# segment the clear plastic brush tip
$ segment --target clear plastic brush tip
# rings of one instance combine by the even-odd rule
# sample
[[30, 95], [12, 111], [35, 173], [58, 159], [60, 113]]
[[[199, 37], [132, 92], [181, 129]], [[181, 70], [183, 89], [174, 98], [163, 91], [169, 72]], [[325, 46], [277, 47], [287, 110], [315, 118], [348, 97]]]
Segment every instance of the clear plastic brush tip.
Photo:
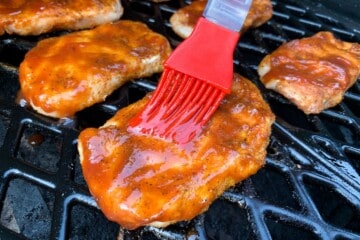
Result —
[[238, 32], [242, 27], [245, 20], [247, 16], [248, 11], [252, 3], [252, 0], [209, 0], [205, 9], [204, 13], [204, 17], [208, 20], [230, 30]]

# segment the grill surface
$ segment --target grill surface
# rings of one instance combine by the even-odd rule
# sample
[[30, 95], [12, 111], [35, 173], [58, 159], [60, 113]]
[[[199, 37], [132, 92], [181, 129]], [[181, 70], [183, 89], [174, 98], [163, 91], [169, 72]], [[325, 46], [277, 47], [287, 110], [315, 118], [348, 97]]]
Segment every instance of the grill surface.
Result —
[[[76, 139], [81, 128], [100, 126], [120, 108], [141, 98], [147, 92], [154, 89], [158, 76], [133, 81], [120, 88], [104, 102], [81, 112], [72, 120], [58, 121], [41, 116], [17, 102], [18, 82], [18, 67], [25, 54], [38, 40], [64, 33], [59, 32], [37, 37], [4, 36], [0, 37], [0, 180], [0, 206], [1, 212], [0, 239], [115, 239], [118, 234], [124, 239], [337, 239], [360, 239], [360, 85], [359, 81], [347, 92], [341, 104], [318, 115], [306, 116], [281, 96], [264, 88], [258, 79], [256, 68], [260, 60], [279, 46], [282, 42], [311, 35], [321, 30], [329, 30], [344, 41], [360, 42], [360, 28], [355, 14], [344, 16], [340, 13], [357, 13], [360, 9], [357, 1], [351, 1], [353, 9], [337, 11], [339, 3], [328, 8], [319, 1], [274, 0], [274, 16], [268, 23], [243, 35], [235, 54], [235, 70], [253, 81], [259, 88], [277, 116], [268, 150], [267, 163], [256, 175], [228, 190], [210, 207], [209, 211], [188, 222], [181, 222], [164, 229], [148, 227], [132, 231], [125, 230], [105, 219], [90, 195], [82, 175], [76, 148]], [[123, 18], [144, 21], [154, 30], [167, 36], [174, 48], [181, 40], [172, 32], [168, 19], [176, 9], [190, 2], [181, 0], [158, 4], [147, 1], [124, 0], [125, 14]]]

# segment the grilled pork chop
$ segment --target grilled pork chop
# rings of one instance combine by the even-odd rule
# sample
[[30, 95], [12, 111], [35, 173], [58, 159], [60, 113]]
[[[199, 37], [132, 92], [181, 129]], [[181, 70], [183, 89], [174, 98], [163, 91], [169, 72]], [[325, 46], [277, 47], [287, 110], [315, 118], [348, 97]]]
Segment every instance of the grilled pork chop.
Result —
[[55, 0], [2, 0], [0, 3], [0, 35], [5, 33], [23, 35], [37, 35], [54, 30], [76, 30], [90, 28], [105, 23], [117, 20], [120, 18], [123, 13], [123, 9], [120, 0]]
[[59, 37], [46, 39], [39, 42], [37, 46], [30, 50], [21, 64], [19, 70], [21, 89], [24, 99], [39, 113], [56, 118], [71, 117], [78, 111], [102, 101], [116, 89], [129, 80], [149, 76], [163, 70], [163, 61], [170, 55], [171, 49], [170, 45], [166, 38], [150, 30], [145, 24], [129, 21], [120, 21], [102, 25], [94, 29], [73, 33]]
[[82, 168], [85, 179], [92, 194], [105, 215], [111, 220], [116, 222], [128, 229], [134, 229], [140, 226], [149, 225], [163, 227], [171, 223], [184, 220], [189, 220], [208, 209], [209, 205], [229, 187], [257, 172], [260, 167], [265, 163], [265, 156], [274, 117], [269, 107], [264, 101], [258, 89], [248, 80], [235, 74], [231, 95], [227, 95], [214, 115], [204, 128], [201, 134], [185, 145], [181, 145], [151, 136], [137, 134], [128, 131], [128, 123], [145, 105], [149, 99], [149, 95], [143, 99], [121, 110], [103, 126], [98, 129], [90, 128], [83, 130], [80, 134], [78, 140], [78, 149]]
[[[170, 21], [172, 28], [176, 34], [183, 38], [187, 38], [191, 33], [197, 21], [202, 15], [208, 0], [197, 0], [186, 6], [178, 10], [171, 16]], [[243, 26], [240, 32], [244, 32], [248, 29], [258, 27], [268, 21], [272, 16], [272, 5], [270, 0], [254, 0], [251, 6], [248, 14], [246, 18]]]
[[335, 106], [342, 101], [345, 91], [355, 83], [360, 73], [360, 44], [346, 42], [336, 39], [332, 33], [328, 32], [320, 32], [311, 37], [291, 41], [282, 45], [271, 54], [266, 56], [260, 63], [258, 70], [261, 80], [267, 88], [275, 90], [287, 98], [299, 108], [307, 114], [314, 114], [319, 113], [325, 109]]

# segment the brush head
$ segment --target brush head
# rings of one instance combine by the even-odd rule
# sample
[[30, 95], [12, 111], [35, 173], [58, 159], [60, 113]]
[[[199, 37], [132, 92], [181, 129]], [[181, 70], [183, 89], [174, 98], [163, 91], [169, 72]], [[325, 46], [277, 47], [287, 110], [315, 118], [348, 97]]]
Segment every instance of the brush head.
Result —
[[139, 134], [152, 135], [161, 138], [173, 141], [180, 144], [186, 144], [192, 139], [200, 133], [202, 128], [210, 118], [220, 104], [226, 93], [220, 89], [205, 82], [169, 68], [165, 68], [159, 85], [157, 89], [147, 105], [141, 112], [130, 121], [129, 126], [129, 130]]
[[215, 111], [226, 94], [230, 92], [233, 78], [233, 52], [239, 38], [239, 33], [230, 30], [209, 21], [204, 18], [200, 18], [190, 37], [180, 44], [165, 62], [165, 68], [157, 88], [144, 110], [130, 121], [129, 130], [136, 133], [150, 135], [174, 141], [181, 144], [185, 144], [201, 132], [202, 127], [210, 118]]

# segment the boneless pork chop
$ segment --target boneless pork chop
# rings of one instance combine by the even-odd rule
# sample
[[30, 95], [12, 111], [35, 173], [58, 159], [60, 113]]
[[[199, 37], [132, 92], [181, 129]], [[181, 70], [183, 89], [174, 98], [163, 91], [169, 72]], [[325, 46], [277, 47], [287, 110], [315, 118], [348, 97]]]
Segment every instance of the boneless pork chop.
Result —
[[267, 88], [275, 90], [287, 98], [306, 114], [315, 114], [319, 113], [325, 109], [335, 106], [342, 101], [345, 91], [355, 83], [360, 73], [360, 44], [346, 42], [336, 39], [332, 33], [328, 32], [320, 32], [311, 37], [291, 41], [282, 45], [276, 50], [264, 58], [259, 65], [258, 72], [262, 81]]
[[0, 35], [5, 33], [23, 35], [37, 35], [54, 30], [76, 30], [90, 28], [105, 23], [117, 20], [120, 18], [123, 13], [123, 8], [119, 0], [33, 0], [0, 0]]
[[227, 95], [211, 119], [204, 128], [201, 134], [185, 145], [180, 145], [151, 136], [141, 135], [128, 131], [128, 123], [145, 105], [149, 99], [149, 95], [143, 99], [121, 110], [103, 126], [98, 129], [90, 128], [83, 130], [80, 134], [78, 140], [78, 149], [83, 173], [91, 193], [106, 216], [126, 228], [131, 229], [146, 225], [162, 227], [174, 222], [191, 219], [197, 215], [207, 210], [210, 204], [229, 187], [257, 172], [265, 162], [266, 148], [268, 144], [274, 116], [255, 85], [245, 78], [235, 75], [231, 94]]
[[[183, 38], [187, 38], [191, 33], [197, 21], [202, 15], [208, 0], [197, 0], [186, 6], [178, 10], [171, 16], [170, 21], [172, 28], [176, 34]], [[244, 32], [248, 29], [258, 27], [268, 21], [272, 16], [273, 11], [272, 4], [270, 0], [253, 0], [252, 4], [250, 8], [241, 31]]]
[[37, 111], [41, 114], [57, 118], [70, 117], [80, 110], [102, 101], [116, 89], [128, 81], [137, 78], [150, 76], [155, 73], [163, 71], [163, 62], [169, 55], [171, 51], [170, 45], [166, 38], [159, 34], [152, 31], [143, 23], [123, 20], [113, 23], [105, 24], [91, 30], [85, 30], [58, 37], [43, 40], [27, 53], [19, 69], [19, 76], [22, 94], [25, 100]]

